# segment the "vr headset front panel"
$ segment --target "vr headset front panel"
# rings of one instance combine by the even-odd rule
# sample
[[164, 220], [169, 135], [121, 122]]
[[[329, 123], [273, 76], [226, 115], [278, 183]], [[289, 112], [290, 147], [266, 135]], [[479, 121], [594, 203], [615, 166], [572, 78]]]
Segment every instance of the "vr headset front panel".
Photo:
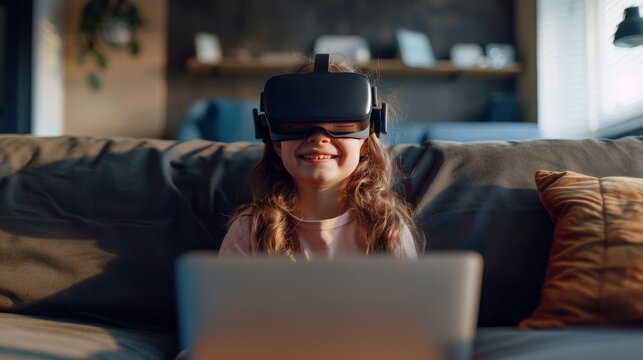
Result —
[[367, 78], [359, 74], [351, 73], [303, 73], [281, 75], [270, 78], [265, 86], [262, 102], [264, 111], [269, 122], [289, 123], [296, 122], [300, 123], [315, 122], [350, 121], [361, 121], [370, 119], [372, 103], [370, 85]]

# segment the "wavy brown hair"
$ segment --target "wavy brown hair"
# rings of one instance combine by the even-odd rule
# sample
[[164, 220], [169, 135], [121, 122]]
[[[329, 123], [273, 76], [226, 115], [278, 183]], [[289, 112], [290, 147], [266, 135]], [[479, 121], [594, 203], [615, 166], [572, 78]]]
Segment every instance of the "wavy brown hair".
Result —
[[[411, 207], [405, 201], [398, 197], [393, 188], [401, 173], [388, 152], [383, 147], [375, 134], [371, 133], [365, 141], [359, 164], [349, 178], [345, 190], [344, 204], [346, 208], [353, 210], [361, 226], [366, 232], [366, 254], [379, 253], [392, 253], [401, 247], [401, 237], [405, 224], [409, 229], [415, 241], [416, 249], [420, 252], [424, 247], [425, 238], [417, 228], [413, 220]], [[251, 176], [252, 201], [238, 209], [231, 218], [229, 224], [246, 213], [252, 217], [251, 226], [260, 250], [270, 255], [283, 255], [293, 258], [301, 251], [295, 230], [296, 220], [288, 214], [295, 211], [297, 191], [295, 184], [271, 144], [266, 144], [262, 158], [252, 171]], [[346, 63], [331, 63], [329, 71], [342, 72], [358, 72]], [[312, 71], [314, 64], [310, 60], [298, 71], [303, 72]]]

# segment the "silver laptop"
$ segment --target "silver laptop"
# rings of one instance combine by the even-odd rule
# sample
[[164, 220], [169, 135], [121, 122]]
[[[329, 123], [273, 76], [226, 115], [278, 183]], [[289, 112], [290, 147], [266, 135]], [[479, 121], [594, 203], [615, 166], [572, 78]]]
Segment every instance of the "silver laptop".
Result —
[[177, 261], [177, 296], [181, 345], [193, 359], [454, 359], [470, 359], [476, 328], [482, 268], [482, 259], [476, 252], [436, 253], [426, 255], [417, 260], [399, 260], [389, 257], [344, 258], [331, 261], [292, 261], [272, 258], [216, 258], [215, 252], [196, 252], [184, 255]]

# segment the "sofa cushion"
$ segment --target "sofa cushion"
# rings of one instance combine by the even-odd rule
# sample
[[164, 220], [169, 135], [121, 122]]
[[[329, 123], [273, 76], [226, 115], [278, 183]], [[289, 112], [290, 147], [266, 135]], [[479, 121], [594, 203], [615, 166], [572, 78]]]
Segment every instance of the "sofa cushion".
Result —
[[542, 294], [539, 306], [530, 317], [520, 323], [520, 328], [535, 328], [564, 327], [584, 325], [598, 325], [643, 321], [643, 220], [643, 178], [609, 177], [597, 178], [570, 171], [565, 172], [537, 171], [536, 182], [542, 201], [556, 223], [554, 238]]
[[174, 260], [180, 253], [192, 249], [215, 249], [225, 233], [225, 221], [232, 208], [248, 198], [244, 178], [258, 155], [246, 144], [229, 145], [202, 141], [180, 144], [170, 141], [119, 138], [79, 137], [40, 138], [29, 136], [0, 136], [0, 311], [108, 323], [125, 327], [153, 330], [176, 331], [174, 280]]
[[610, 176], [643, 177], [643, 137], [632, 137], [615, 140], [599, 139], [569, 140], [541, 140], [506, 142], [461, 143], [438, 141], [417, 145], [396, 145], [392, 150], [400, 156], [407, 178], [400, 190], [414, 206], [417, 222], [428, 237], [428, 250], [445, 250], [464, 249], [478, 251], [484, 258], [484, 267], [479, 318], [479, 326], [514, 326], [531, 314], [538, 304], [553, 235], [554, 223], [540, 201], [533, 176], [538, 169], [573, 170], [597, 177]]
[[0, 313], [0, 358], [5, 359], [133, 359], [172, 359], [176, 354], [176, 338], [172, 334], [155, 332], [118, 329], [113, 327], [49, 318], [39, 318], [21, 315]]
[[474, 345], [474, 360], [507, 360], [511, 359], [532, 360], [566, 359], [599, 360], [610, 359], [615, 360], [640, 359], [643, 352], [643, 329], [576, 329], [554, 330], [519, 330], [515, 328], [496, 327], [478, 329]]

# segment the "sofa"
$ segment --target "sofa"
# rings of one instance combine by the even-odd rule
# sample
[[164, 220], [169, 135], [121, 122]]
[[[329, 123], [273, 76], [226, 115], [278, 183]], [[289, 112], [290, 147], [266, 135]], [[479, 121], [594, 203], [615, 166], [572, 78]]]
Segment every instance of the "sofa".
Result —
[[[248, 178], [250, 169], [261, 155], [263, 144], [245, 142], [225, 143], [197, 140], [184, 142], [132, 138], [68, 136], [47, 138], [3, 134], [0, 138], [0, 359], [173, 359], [178, 353], [174, 280], [174, 262], [179, 255], [192, 250], [217, 250], [226, 231], [226, 221], [233, 208], [249, 199]], [[571, 170], [598, 177], [613, 176], [643, 177], [643, 136], [614, 139], [492, 141], [467, 143], [440, 141], [389, 146], [389, 150], [397, 157], [404, 176], [396, 189], [414, 206], [417, 222], [428, 238], [426, 251], [467, 249], [479, 252], [485, 260], [474, 359], [631, 359], [643, 357], [643, 328], [608, 324], [557, 329], [522, 330], [516, 326], [538, 306], [549, 259], [555, 223], [544, 207], [534, 184], [534, 172], [539, 169], [558, 171]]]

